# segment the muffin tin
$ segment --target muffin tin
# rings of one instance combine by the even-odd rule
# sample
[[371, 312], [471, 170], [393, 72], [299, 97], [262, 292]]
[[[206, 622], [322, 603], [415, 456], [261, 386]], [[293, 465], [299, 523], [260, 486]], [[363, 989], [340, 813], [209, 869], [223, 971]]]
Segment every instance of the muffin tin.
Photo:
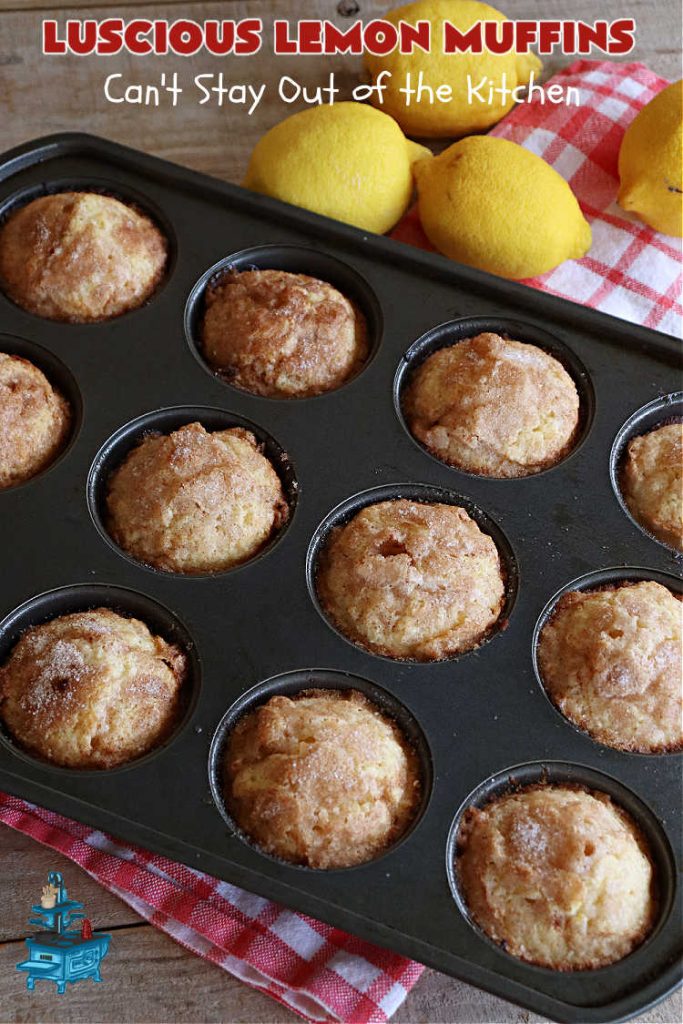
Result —
[[[679, 557], [635, 525], [619, 503], [616, 451], [633, 418], [679, 386], [680, 345], [677, 340], [314, 215], [91, 136], [68, 133], [32, 142], [0, 157], [0, 218], [18, 203], [48, 190], [92, 187], [135, 202], [154, 217], [168, 236], [172, 255], [166, 279], [145, 306], [105, 323], [73, 325], [41, 320], [0, 295], [0, 348], [32, 358], [65, 392], [77, 410], [70, 446], [50, 468], [21, 486], [1, 493], [0, 661], [28, 625], [100, 603], [140, 616], [162, 634], [183, 644], [192, 658], [187, 707], [177, 730], [163, 747], [112, 772], [70, 771], [36, 761], [0, 734], [0, 787], [320, 918], [559, 1021], [625, 1020], [659, 1000], [677, 984], [682, 892], [674, 864], [681, 845], [681, 756], [623, 754], [595, 743], [556, 712], [535, 677], [533, 639], [548, 603], [559, 590], [593, 572], [606, 580], [653, 575], [681, 591]], [[451, 866], [455, 828], [465, 805], [539, 777], [605, 790], [631, 812], [651, 842], [660, 880], [659, 922], [647, 941], [622, 962], [592, 972], [562, 973], [521, 963], [493, 944], [469, 922]], [[358, 686], [396, 716], [414, 739], [425, 771], [425, 790], [419, 817], [409, 832], [379, 859], [359, 867], [322, 872], [279, 862], [256, 849], [234, 827], [220, 800], [220, 757], [227, 729], [242, 711], [273, 694], [313, 685]], [[313, 582], [316, 551], [329, 526], [369, 500], [410, 495], [464, 504], [500, 545], [507, 575], [508, 605], [500, 628], [477, 650], [433, 665], [392, 661], [360, 650], [334, 631], [316, 606]], [[130, 561], [105, 535], [101, 514], [104, 477], [145, 429], [169, 429], [193, 418], [212, 426], [252, 423], [284, 480], [293, 513], [285, 529], [260, 556], [226, 573], [201, 577], [168, 575]], [[400, 412], [400, 385], [411, 362], [437, 346], [487, 329], [539, 344], [560, 357], [578, 382], [583, 414], [580, 442], [560, 464], [533, 477], [499, 481], [468, 475], [434, 460], [406, 431]], [[360, 374], [333, 393], [297, 401], [262, 398], [237, 390], [207, 369], [196, 340], [202, 290], [214, 274], [226, 265], [268, 267], [309, 273], [329, 281], [360, 304], [370, 323], [372, 355]]]

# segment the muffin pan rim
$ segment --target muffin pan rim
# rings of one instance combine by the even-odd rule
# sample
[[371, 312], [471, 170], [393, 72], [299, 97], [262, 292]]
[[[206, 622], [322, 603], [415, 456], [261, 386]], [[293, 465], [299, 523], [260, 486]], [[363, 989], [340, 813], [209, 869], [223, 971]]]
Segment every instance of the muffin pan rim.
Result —
[[15, 302], [0, 283], [0, 296], [24, 315], [42, 324], [51, 324], [56, 327], [94, 329], [121, 320], [144, 310], [161, 296], [174, 273], [178, 262], [178, 240], [170, 218], [145, 195], [132, 188], [116, 185], [110, 179], [94, 177], [55, 178], [45, 182], [22, 187], [0, 201], [0, 229], [11, 215], [37, 198], [69, 192], [93, 193], [114, 199], [149, 218], [165, 240], [167, 249], [163, 273], [150, 295], [139, 304], [118, 314], [89, 321], [72, 321], [68, 319], [45, 317]]
[[[399, 666], [419, 666], [423, 668], [457, 662], [482, 649], [507, 629], [517, 599], [520, 583], [520, 569], [514, 549], [505, 532], [495, 519], [482, 509], [475, 500], [446, 487], [414, 481], [383, 484], [362, 490], [345, 498], [326, 514], [310, 536], [305, 561], [306, 582], [310, 601], [326, 625], [340, 638], [367, 656]], [[398, 658], [376, 652], [355, 641], [341, 631], [324, 609], [316, 585], [318, 563], [322, 552], [332, 531], [337, 527], [346, 525], [363, 509], [382, 502], [402, 499], [411, 500], [421, 504], [450, 504], [464, 509], [482, 531], [494, 541], [501, 565], [504, 585], [504, 603], [498, 618], [484, 633], [477, 644], [465, 650], [441, 659], [425, 660], [410, 658]], [[429, 493], [434, 495], [433, 500], [422, 500], [414, 495]], [[393, 495], [372, 500], [371, 495], [385, 493]]]
[[[258, 682], [245, 691], [228, 707], [215, 729], [209, 746], [208, 765], [209, 785], [214, 806], [232, 833], [257, 854], [278, 865], [315, 875], [345, 875], [363, 870], [397, 851], [418, 828], [428, 810], [433, 790], [433, 759], [429, 743], [416, 715], [405, 704], [380, 685], [371, 680], [354, 673], [328, 668], [290, 669]], [[264, 850], [239, 826], [227, 809], [222, 776], [222, 762], [228, 737], [242, 717], [264, 705], [272, 697], [280, 695], [290, 696], [317, 689], [349, 690], [362, 693], [377, 708], [397, 726], [416, 754], [420, 767], [420, 780], [421, 792], [418, 806], [411, 821], [405, 830], [376, 856], [367, 861], [346, 867], [318, 868], [286, 860]], [[312, 677], [303, 684], [296, 681], [305, 676]]]
[[[436, 324], [413, 341], [403, 354], [396, 369], [392, 387], [394, 408], [397, 419], [412, 442], [426, 455], [450, 471], [466, 477], [502, 484], [519, 483], [544, 476], [558, 469], [579, 453], [589, 438], [596, 412], [596, 395], [591, 375], [573, 349], [545, 328], [516, 318], [476, 315], [455, 318]], [[554, 462], [536, 471], [513, 477], [507, 477], [475, 472], [447, 462], [432, 451], [415, 436], [408, 425], [403, 405], [403, 396], [417, 368], [436, 352], [448, 348], [487, 332], [501, 333], [501, 325], [506, 325], [516, 332], [514, 337], [503, 328], [501, 336], [510, 340], [523, 341], [538, 348], [557, 359], [570, 376], [576, 388], [579, 399], [579, 416], [578, 425], [570, 447]], [[466, 332], [454, 340], [441, 340], [441, 335], [459, 333]], [[527, 341], [527, 332], [547, 340], [545, 345], [536, 340]]]
[[[479, 939], [508, 958], [546, 976], [555, 976], [562, 972], [579, 978], [586, 975], [606, 977], [618, 966], [643, 953], [665, 926], [673, 910], [678, 884], [676, 862], [669, 838], [654, 814], [643, 800], [629, 787], [605, 771], [578, 762], [549, 759], [524, 762], [501, 769], [481, 781], [461, 803], [453, 815], [446, 842], [446, 872], [451, 895], [461, 915]], [[648, 857], [654, 868], [656, 915], [653, 925], [642, 941], [624, 957], [599, 967], [563, 971], [528, 961], [514, 955], [490, 937], [472, 916], [461, 888], [456, 870], [458, 835], [462, 820], [467, 810], [473, 807], [481, 808], [503, 797], [537, 784], [581, 789], [588, 792], [605, 794], [628, 815], [646, 841]], [[549, 775], [558, 772], [568, 778], [548, 779]], [[521, 775], [530, 776], [520, 783], [515, 780]], [[624, 803], [624, 798], [630, 803], [630, 807]], [[613, 796], [615, 791], [621, 798]]]
[[[652, 541], [673, 552], [676, 557], [683, 558], [683, 553], [673, 545], [658, 537], [636, 518], [626, 502], [621, 485], [621, 479], [628, 443], [637, 437], [644, 436], [665, 425], [683, 420], [683, 390], [668, 393], [645, 404], [631, 413], [620, 428], [614, 439], [609, 457], [609, 467], [610, 479], [615, 497], [625, 515], [638, 530]], [[677, 409], [671, 415], [659, 418], [645, 429], [641, 429], [642, 422], [654, 414], [673, 408]]]
[[[121, 557], [138, 568], [167, 578], [189, 581], [213, 580], [249, 567], [269, 554], [282, 540], [295, 519], [298, 502], [298, 480], [292, 459], [272, 434], [250, 419], [226, 409], [188, 404], [160, 408], [141, 414], [118, 427], [103, 443], [92, 460], [85, 483], [86, 499], [91, 520], [101, 538]], [[165, 435], [193, 422], [204, 424], [200, 417], [207, 414], [214, 420], [225, 419], [225, 426], [211, 430], [241, 427], [251, 432], [262, 445], [271, 446], [282, 462], [281, 467], [264, 451], [265, 455], [280, 479], [289, 509], [289, 516], [286, 522], [270, 536], [264, 545], [249, 558], [229, 567], [208, 572], [184, 573], [174, 570], [164, 570], [138, 560], [118, 544], [108, 532], [99, 506], [104, 505], [109, 477], [119, 467], [130, 452], [147, 436]], [[163, 417], [173, 420], [178, 419], [177, 425], [160, 432], [151, 428], [152, 423]], [[146, 423], [150, 424], [150, 430], [140, 429]], [[125, 449], [120, 457], [115, 456], [121, 449]], [[114, 465], [109, 464], [114, 454]]]
[[[19, 356], [25, 359], [41, 371], [53, 388], [62, 396], [69, 406], [70, 418], [68, 436], [66, 442], [53, 459], [37, 472], [26, 479], [6, 487], [0, 488], [0, 502], [3, 494], [16, 491], [42, 479], [66, 458], [78, 441], [84, 418], [84, 403], [77, 379], [65, 361], [40, 344], [18, 335], [0, 332], [0, 353]], [[62, 387], [62, 380], [67, 384], [68, 388]], [[61, 378], [56, 380], [55, 369]]]
[[[159, 601], [138, 590], [117, 584], [84, 582], [67, 584], [31, 596], [8, 612], [0, 621], [0, 664], [4, 665], [22, 636], [30, 629], [74, 612], [93, 610], [100, 607], [109, 608], [126, 618], [138, 619], [154, 634], [179, 645], [187, 658], [188, 674], [181, 688], [187, 691], [181, 698], [182, 704], [176, 723], [163, 741], [137, 757], [110, 768], [81, 768], [59, 765], [26, 750], [14, 739], [4, 722], [0, 719], [0, 744], [14, 756], [57, 777], [101, 779], [118, 776], [122, 773], [146, 766], [167, 752], [190, 726], [199, 702], [202, 683], [202, 661], [192, 635], [178, 615]], [[179, 638], [175, 637], [168, 626], [160, 627], [153, 623], [140, 611], [130, 611], [126, 603], [131, 597], [154, 616], [157, 622], [163, 621], [179, 632]], [[36, 610], [55, 601], [61, 604], [60, 599], [67, 601], [67, 609], [53, 614], [35, 614]], [[78, 597], [82, 591], [102, 595], [101, 599], [87, 601]]]
[[[383, 311], [374, 291], [365, 278], [348, 263], [328, 253], [317, 251], [309, 245], [265, 243], [241, 249], [219, 259], [196, 279], [187, 296], [183, 313], [183, 324], [186, 343], [191, 353], [205, 372], [221, 385], [235, 392], [268, 402], [297, 404], [325, 399], [342, 391], [362, 377], [374, 361], [383, 341], [384, 325]], [[238, 268], [238, 274], [250, 269], [282, 269], [273, 253], [285, 251], [285, 263], [290, 257], [296, 264], [301, 260], [302, 267], [287, 272], [305, 274], [330, 285], [355, 304], [365, 318], [368, 340], [368, 354], [361, 367], [338, 386], [314, 395], [261, 395], [232, 383], [220, 370], [213, 369], [203, 354], [200, 333], [205, 294], [208, 288], [232, 269]], [[351, 280], [357, 296], [363, 293], [362, 300], [348, 294], [344, 286], [328, 278], [309, 272], [304, 268], [322, 257], [328, 266], [336, 267], [335, 271]], [[269, 266], [274, 259], [276, 267]], [[258, 265], [265, 260], [266, 266]]]
[[[683, 746], [679, 748], [662, 750], [658, 752], [620, 749], [597, 739], [566, 716], [553, 701], [544, 683], [538, 660], [538, 651], [540, 636], [543, 628], [550, 620], [558, 602], [565, 594], [575, 591], [598, 591], [610, 585], [627, 584], [631, 582], [657, 582], [676, 593], [683, 595], [683, 580], [679, 579], [672, 573], [643, 566], [608, 566], [588, 572], [563, 585], [548, 600], [539, 615], [534, 626], [531, 641], [531, 654], [535, 679], [544, 697], [563, 722], [576, 732], [590, 740], [595, 746], [623, 756], [641, 759], [651, 759], [653, 764], [663, 758], [683, 757]], [[595, 586], [590, 585], [595, 580]]]

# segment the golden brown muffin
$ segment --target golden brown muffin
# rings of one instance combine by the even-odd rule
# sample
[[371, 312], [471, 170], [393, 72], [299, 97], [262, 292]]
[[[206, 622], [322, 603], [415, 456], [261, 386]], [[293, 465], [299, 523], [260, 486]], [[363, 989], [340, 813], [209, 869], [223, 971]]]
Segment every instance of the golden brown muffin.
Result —
[[427, 358], [411, 378], [404, 399], [404, 409], [409, 429], [436, 457], [449, 464], [472, 473], [501, 478], [521, 477], [535, 473], [554, 464], [568, 452], [576, 435], [579, 419], [579, 398], [573, 380], [557, 359], [535, 346], [501, 337], [492, 333], [484, 333], [439, 350]]
[[294, 697], [276, 696], [241, 719], [228, 740], [225, 763], [226, 805], [240, 828], [265, 851], [285, 860], [315, 868], [340, 868], [362, 863], [379, 855], [403, 833], [414, 817], [420, 792], [418, 759], [399, 729], [357, 690], [308, 690]]
[[25, 358], [0, 352], [0, 490], [26, 481], [52, 462], [65, 446], [70, 429], [71, 413], [68, 403], [51, 385], [42, 372]]
[[462, 894], [474, 921], [494, 941], [515, 957], [559, 971], [597, 968], [621, 959], [642, 942], [652, 927], [656, 908], [653, 866], [644, 840], [631, 818], [605, 795], [563, 786], [542, 785], [496, 799], [482, 809], [470, 808], [465, 814], [458, 838], [457, 873]]
[[376, 653], [395, 658], [425, 661], [442, 659], [475, 647], [497, 620], [503, 607], [505, 589], [497, 546], [460, 507], [443, 504], [427, 504], [401, 499], [374, 504], [361, 510], [347, 524], [334, 530], [320, 557], [317, 576], [317, 588], [322, 607], [340, 631], [356, 643]]
[[107, 496], [107, 530], [115, 541], [134, 558], [162, 570], [183, 573], [208, 573], [228, 569], [254, 556], [287, 519], [289, 510], [279, 477], [252, 433], [240, 427], [210, 433], [199, 423], [188, 424], [166, 436], [147, 436], [124, 460], [110, 478]]
[[186, 655], [177, 647], [152, 634], [144, 622], [122, 616], [105, 607], [66, 615], [25, 631], [0, 670], [0, 717], [15, 740], [31, 753], [65, 767], [87, 769], [111, 768], [143, 755], [166, 738], [176, 722], [180, 706], [180, 690], [186, 675]]
[[259, 395], [283, 398], [308, 397], [335, 389], [358, 372], [368, 355], [367, 326], [363, 316], [353, 303], [329, 284], [305, 275], [272, 270], [230, 272], [207, 290], [202, 335], [204, 353], [209, 363], [237, 386]]
[[167, 257], [166, 240], [152, 221], [140, 212], [109, 196], [86, 192], [64, 192], [35, 199], [11, 215], [0, 229], [0, 284], [11, 299], [23, 308], [45, 318], [73, 322], [91, 322], [114, 317], [141, 305], [155, 290], [163, 274]]
[[629, 441], [622, 472], [622, 493], [627, 506], [636, 520], [659, 539], [683, 552], [683, 422], [664, 425]]
[[599, 741], [618, 749], [649, 753], [678, 749], [683, 745], [682, 657], [681, 652], [683, 607], [680, 600], [665, 587], [651, 580], [592, 591], [577, 591], [564, 594], [541, 632], [538, 647], [538, 663], [542, 680], [551, 699], [567, 718]]

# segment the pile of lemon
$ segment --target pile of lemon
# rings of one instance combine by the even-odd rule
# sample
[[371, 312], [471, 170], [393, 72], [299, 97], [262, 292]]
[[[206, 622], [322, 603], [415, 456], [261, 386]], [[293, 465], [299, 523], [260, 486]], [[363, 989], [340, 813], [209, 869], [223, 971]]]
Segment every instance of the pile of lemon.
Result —
[[[467, 80], [487, 79], [491, 85], [524, 86], [541, 64], [536, 57], [511, 54], [445, 54], [441, 44], [444, 19], [464, 32], [479, 20], [507, 21], [501, 12], [477, 0], [419, 0], [388, 12], [387, 20], [432, 23], [432, 51], [403, 55], [396, 51], [385, 58], [366, 56], [366, 65], [374, 81], [386, 70], [381, 110], [354, 101], [320, 106], [292, 115], [266, 133], [253, 150], [245, 181], [246, 187], [378, 234], [390, 230], [405, 212], [417, 187], [419, 216], [426, 235], [438, 250], [457, 261], [518, 280], [542, 274], [569, 258], [581, 258], [591, 247], [591, 230], [568, 183], [542, 159], [514, 142], [479, 134], [498, 122], [511, 108], [513, 100], [471, 104], [467, 101]], [[682, 235], [682, 82], [666, 88], [638, 115], [625, 134], [619, 158], [620, 206], [661, 232]], [[451, 85], [452, 99], [446, 103], [408, 103], [400, 89], [408, 73], [434, 88]], [[435, 158], [428, 149], [405, 136], [461, 138]]]

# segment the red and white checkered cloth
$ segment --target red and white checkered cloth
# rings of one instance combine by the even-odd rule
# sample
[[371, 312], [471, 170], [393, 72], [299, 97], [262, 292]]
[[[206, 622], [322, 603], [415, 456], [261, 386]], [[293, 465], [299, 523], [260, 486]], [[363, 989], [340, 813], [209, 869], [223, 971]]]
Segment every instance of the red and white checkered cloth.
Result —
[[70, 858], [99, 883], [126, 902], [134, 911], [191, 951], [217, 965], [254, 988], [260, 989], [309, 1021], [341, 1021], [365, 1024], [385, 1022], [395, 1012], [424, 970], [422, 966], [317, 921], [193, 869], [116, 840], [106, 834], [6, 794], [0, 793], [0, 821]]
[[[524, 283], [635, 323], [678, 336], [682, 335], [682, 290], [681, 240], [660, 234], [621, 209], [616, 202], [618, 183], [618, 153], [625, 129], [638, 113], [668, 82], [639, 63], [594, 62], [581, 59], [549, 80], [579, 90], [580, 105], [542, 105], [538, 99], [518, 106], [489, 133], [514, 141], [540, 156], [568, 181], [591, 225], [593, 236], [590, 252], [581, 260], [568, 260], [555, 269]], [[394, 238], [429, 249], [433, 249], [421, 228], [415, 209], [391, 232]]]
[[[69, 857], [142, 916], [194, 952], [283, 1003], [309, 1021], [337, 1020], [357, 1024], [387, 1021], [424, 971], [419, 965], [197, 871], [117, 841], [107, 835], [0, 792], [0, 821]], [[681, 298], [680, 244], [644, 226], [616, 207], [617, 155], [623, 132], [638, 110], [668, 83], [640, 65], [579, 61], [553, 79], [580, 89], [581, 107], [520, 105], [494, 129], [494, 133], [521, 143], [546, 159], [570, 182], [593, 229], [592, 252], [581, 261], [570, 261], [528, 284], [647, 326], [674, 333], [680, 333]], [[430, 249], [413, 210], [396, 229], [393, 236]]]

